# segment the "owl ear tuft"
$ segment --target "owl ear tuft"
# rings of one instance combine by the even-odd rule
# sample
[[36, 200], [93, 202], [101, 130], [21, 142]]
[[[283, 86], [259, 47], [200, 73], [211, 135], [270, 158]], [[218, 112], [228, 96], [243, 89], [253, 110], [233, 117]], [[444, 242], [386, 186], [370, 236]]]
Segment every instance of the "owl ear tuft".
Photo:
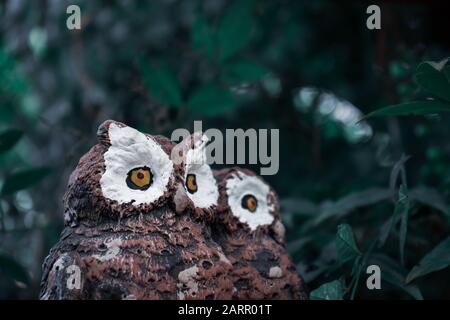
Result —
[[126, 125], [122, 123], [112, 120], [106, 120], [98, 127], [97, 134], [97, 138], [99, 143], [109, 146], [111, 144], [109, 136], [109, 129], [110, 125], [114, 123], [115, 124], [121, 127], [126, 127]]

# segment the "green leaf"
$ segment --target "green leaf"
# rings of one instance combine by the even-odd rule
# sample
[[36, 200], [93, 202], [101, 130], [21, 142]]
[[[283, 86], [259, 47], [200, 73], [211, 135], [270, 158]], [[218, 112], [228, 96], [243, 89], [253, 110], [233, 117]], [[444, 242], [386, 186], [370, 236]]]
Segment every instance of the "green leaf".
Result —
[[230, 74], [232, 78], [240, 82], [251, 82], [260, 80], [264, 76], [270, 72], [263, 66], [255, 62], [248, 60], [239, 60], [232, 63], [225, 64], [225, 70]]
[[23, 135], [23, 131], [16, 129], [10, 129], [0, 133], [0, 154], [9, 150], [20, 140]]
[[211, 85], [206, 85], [197, 89], [188, 99], [187, 106], [191, 109], [208, 116], [213, 116], [221, 114], [235, 108], [237, 104], [235, 99], [229, 90], [221, 88], [217, 86]]
[[444, 68], [449, 59], [445, 59], [439, 62], [431, 62], [429, 61], [423, 62], [417, 67], [415, 75], [416, 82], [425, 90], [445, 100], [450, 102], [450, 83], [445, 73]]
[[361, 255], [361, 253], [357, 246], [351, 226], [347, 224], [339, 224], [335, 242], [336, 240], [336, 246], [338, 254], [338, 260], [342, 263], [353, 259]]
[[389, 188], [392, 190], [396, 189], [397, 182], [399, 177], [403, 177], [405, 173], [405, 166], [406, 162], [412, 157], [402, 154], [400, 158], [394, 165], [392, 168], [390, 175], [389, 184]]
[[418, 286], [411, 284], [406, 284], [405, 281], [407, 271], [394, 260], [388, 256], [383, 254], [376, 254], [371, 258], [369, 263], [377, 265], [380, 267], [382, 275], [381, 280], [390, 284], [404, 291], [410, 295], [414, 298], [418, 300], [423, 300], [422, 294]]
[[20, 73], [17, 65], [17, 61], [10, 55], [8, 51], [2, 47], [0, 47], [0, 69], [2, 82], [2, 86], [0, 88], [3, 94], [6, 94], [6, 96], [22, 97], [27, 93], [28, 84], [24, 76]]
[[448, 82], [447, 78], [443, 73], [437, 72], [435, 73], [419, 73], [415, 74], [415, 78], [417, 83], [425, 90], [432, 94], [449, 102], [450, 102], [450, 85]]
[[334, 280], [334, 281], [326, 283], [322, 285], [318, 288], [314, 290], [310, 293], [310, 299], [313, 300], [343, 300], [344, 292], [344, 288], [341, 280]]
[[354, 261], [351, 274], [352, 276], [352, 281], [349, 287], [350, 289], [351, 287], [351, 294], [350, 299], [353, 300], [356, 294], [360, 279], [362, 271], [366, 266], [368, 260], [371, 256], [377, 242], [376, 238], [371, 241], [371, 242], [367, 250], [363, 255], [359, 255]]
[[368, 114], [358, 121], [359, 122], [367, 119], [372, 117], [387, 116], [396, 116], [419, 115], [432, 114], [442, 112], [450, 112], [450, 104], [444, 103], [434, 100], [426, 100], [424, 101], [416, 101], [403, 103], [382, 108], [374, 111]]
[[354, 261], [351, 274], [352, 276], [352, 281], [349, 287], [350, 288], [352, 288], [351, 293], [350, 300], [353, 300], [356, 294], [357, 289], [359, 284], [359, 280], [361, 275], [362, 270], [364, 266], [364, 261], [363, 256], [358, 256]]
[[225, 13], [219, 25], [218, 34], [219, 57], [222, 62], [226, 60], [235, 54], [249, 43], [253, 26], [252, 5], [252, 1], [244, 0], [242, 1], [236, 1]]
[[330, 201], [328, 200], [320, 205], [320, 211], [313, 220], [310, 220], [313, 225], [318, 225], [328, 219], [333, 217], [342, 219], [345, 216], [359, 208], [376, 204], [389, 199], [393, 196], [392, 191], [388, 189], [378, 188], [370, 188], [368, 189], [354, 192], [349, 194], [335, 202]]
[[205, 54], [210, 60], [214, 59], [215, 53], [215, 36], [213, 28], [209, 25], [205, 17], [200, 14], [195, 21], [192, 27], [191, 36], [191, 40], [193, 48], [199, 52]]
[[419, 64], [416, 70], [416, 73], [424, 72], [428, 72], [439, 71], [437, 72], [443, 71], [449, 59], [450, 58], [446, 58], [438, 62], [430, 61], [425, 61]]
[[418, 265], [414, 266], [406, 278], [407, 284], [417, 278], [439, 270], [446, 268], [450, 265], [450, 237], [438, 244], [438, 245], [422, 258]]
[[47, 167], [41, 167], [39, 168], [35, 168], [24, 170], [14, 173], [6, 178], [1, 191], [1, 195], [8, 195], [16, 192], [20, 190], [25, 189], [39, 182], [51, 172], [51, 169]]
[[448, 82], [450, 82], [450, 66], [446, 66], [443, 71], [445, 76], [446, 76]]
[[396, 211], [398, 206], [401, 213], [400, 236], [400, 260], [402, 265], [405, 266], [405, 248], [407, 233], [408, 218], [409, 214], [410, 202], [407, 188], [405, 184], [400, 185], [399, 198], [396, 205]]
[[444, 196], [435, 189], [423, 186], [420, 186], [409, 191], [410, 199], [414, 200], [420, 203], [440, 211], [446, 215], [450, 217], [449, 206], [445, 200]]
[[143, 80], [152, 98], [156, 100], [158, 103], [172, 107], [180, 107], [182, 104], [182, 95], [180, 85], [178, 81], [168, 66], [164, 64], [152, 65], [141, 59], [140, 66]]
[[378, 244], [378, 248], [382, 248], [385, 244], [388, 238], [396, 221], [394, 221], [394, 215], [392, 216], [390, 216], [382, 225], [378, 234], [378, 239], [379, 243]]
[[30, 285], [30, 280], [27, 272], [24, 267], [23, 267], [17, 262], [12, 258], [4, 254], [0, 254], [0, 270], [10, 278], [14, 280], [22, 283], [28, 286]]
[[[381, 248], [385, 243], [387, 239], [392, 231], [394, 227], [400, 219], [404, 220], [404, 216], [408, 214], [410, 205], [409, 200], [408, 192], [403, 183], [400, 187], [399, 192], [398, 198], [396, 202], [393, 214], [385, 223], [382, 227], [380, 231], [379, 238], [379, 247]], [[404, 244], [406, 240], [406, 232], [404, 224], [403, 226], [403, 232], [401, 229], [400, 242], [400, 252], [402, 257], [402, 251], [404, 247]], [[403, 236], [405, 238], [402, 240]]]

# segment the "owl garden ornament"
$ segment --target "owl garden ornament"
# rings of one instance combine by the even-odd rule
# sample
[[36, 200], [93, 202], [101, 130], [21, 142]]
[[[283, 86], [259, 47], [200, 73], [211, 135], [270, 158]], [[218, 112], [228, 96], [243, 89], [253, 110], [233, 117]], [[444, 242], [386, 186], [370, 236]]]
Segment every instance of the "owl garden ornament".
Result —
[[213, 230], [213, 237], [220, 245], [233, 266], [230, 272], [230, 276], [236, 289], [233, 293], [233, 298], [238, 299], [308, 299], [303, 280], [296, 271], [295, 266], [289, 257], [284, 246], [284, 239], [285, 229], [280, 220], [278, 203], [276, 194], [259, 176], [248, 170], [237, 168], [216, 171], [215, 175], [219, 182], [220, 190], [219, 206], [216, 213], [217, 217]]
[[[271, 189], [252, 173], [245, 176], [252, 178], [243, 184], [233, 177], [239, 173], [241, 180], [246, 171], [238, 169], [227, 171], [213, 172], [205, 160], [206, 135], [196, 133], [186, 138], [178, 145], [166, 138], [142, 133], [121, 123], [109, 120], [100, 125], [97, 135], [99, 141], [81, 159], [70, 177], [64, 199], [64, 215], [65, 227], [58, 242], [44, 261], [40, 299], [201, 299], [306, 298], [302, 282], [283, 247], [283, 228], [278, 216], [276, 200]], [[172, 161], [173, 151], [177, 151], [180, 161]], [[237, 196], [238, 192], [246, 195], [245, 199]], [[248, 190], [256, 185], [255, 191]]]
[[[232, 267], [220, 248], [212, 239], [201, 210], [196, 210], [195, 205], [184, 190], [185, 186], [184, 164], [174, 166], [169, 156], [174, 144], [166, 138], [147, 135], [117, 122], [107, 121], [101, 125], [98, 131], [98, 143], [82, 158], [71, 176], [64, 199], [65, 213], [65, 227], [60, 240], [53, 248], [44, 263], [40, 298], [48, 299], [230, 299], [232, 292], [232, 284], [228, 278], [228, 270]], [[80, 269], [79, 289], [69, 284], [73, 275], [68, 269]]]

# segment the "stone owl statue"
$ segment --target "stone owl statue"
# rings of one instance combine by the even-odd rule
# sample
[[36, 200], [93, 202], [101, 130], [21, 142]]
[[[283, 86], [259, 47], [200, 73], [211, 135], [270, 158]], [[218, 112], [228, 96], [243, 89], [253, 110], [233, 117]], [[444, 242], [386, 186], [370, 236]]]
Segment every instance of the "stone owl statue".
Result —
[[308, 298], [303, 280], [296, 271], [295, 266], [289, 257], [285, 249], [284, 242], [285, 229], [280, 220], [278, 200], [274, 191], [258, 176], [249, 170], [237, 168], [214, 171], [215, 176], [219, 184], [220, 194], [219, 204], [216, 211], [216, 221], [213, 227], [213, 238], [222, 248], [225, 254], [233, 266], [230, 272], [230, 278], [234, 288], [233, 299], [304, 299]]
[[[170, 156], [175, 145], [167, 138], [145, 134], [118, 122], [107, 120], [98, 129], [98, 144], [82, 157], [70, 177], [64, 200], [64, 213], [65, 227], [58, 242], [51, 250], [43, 265], [40, 299], [231, 299], [233, 295], [233, 284], [229, 276], [232, 266], [222, 249], [212, 238], [210, 226], [219, 198], [219, 191], [212, 171], [208, 165], [198, 163], [204, 141], [194, 136], [184, 142], [180, 152], [181, 163], [174, 163]], [[287, 267], [282, 260], [280, 264], [282, 271]], [[294, 277], [295, 283], [291, 283], [294, 289], [299, 279]]]

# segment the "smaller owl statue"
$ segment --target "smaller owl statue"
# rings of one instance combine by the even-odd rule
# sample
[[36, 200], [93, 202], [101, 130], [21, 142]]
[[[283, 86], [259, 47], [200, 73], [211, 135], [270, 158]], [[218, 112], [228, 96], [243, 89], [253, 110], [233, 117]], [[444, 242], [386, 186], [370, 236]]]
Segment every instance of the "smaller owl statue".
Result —
[[228, 276], [231, 265], [220, 247], [212, 238], [208, 224], [218, 203], [219, 191], [211, 169], [207, 164], [198, 164], [196, 159], [203, 154], [204, 141], [191, 138], [182, 143], [180, 162], [175, 164], [170, 156], [175, 146], [173, 142], [164, 137], [145, 134], [118, 122], [107, 120], [98, 129], [98, 143], [84, 155], [71, 175], [64, 199], [64, 209], [65, 227], [58, 242], [51, 250], [43, 265], [40, 299], [228, 299], [232, 297], [233, 285]]
[[213, 227], [213, 237], [220, 245], [233, 266], [230, 275], [234, 285], [233, 299], [308, 299], [304, 282], [296, 270], [295, 266], [287, 254], [284, 241], [285, 229], [280, 219], [278, 202], [276, 194], [261, 178], [249, 170], [237, 168], [214, 171], [215, 176], [219, 183], [220, 196], [218, 208], [216, 214], [216, 222]]

